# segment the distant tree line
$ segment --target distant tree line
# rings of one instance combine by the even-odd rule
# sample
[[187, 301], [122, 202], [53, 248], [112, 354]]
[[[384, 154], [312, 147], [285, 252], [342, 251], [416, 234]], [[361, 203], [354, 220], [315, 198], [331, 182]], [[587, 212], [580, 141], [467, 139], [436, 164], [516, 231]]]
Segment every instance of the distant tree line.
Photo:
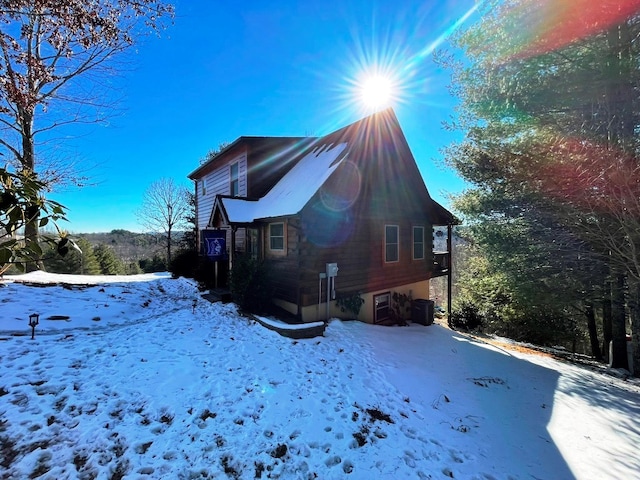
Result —
[[126, 275], [164, 271], [168, 270], [166, 259], [161, 253], [163, 249], [163, 244], [158, 249], [158, 242], [153, 240], [152, 235], [148, 234], [138, 234], [124, 230], [114, 230], [110, 233], [92, 234], [74, 236], [75, 242], [80, 250], [72, 249], [64, 256], [59, 256], [53, 247], [48, 248], [42, 256], [45, 270], [52, 273], [92, 275]]

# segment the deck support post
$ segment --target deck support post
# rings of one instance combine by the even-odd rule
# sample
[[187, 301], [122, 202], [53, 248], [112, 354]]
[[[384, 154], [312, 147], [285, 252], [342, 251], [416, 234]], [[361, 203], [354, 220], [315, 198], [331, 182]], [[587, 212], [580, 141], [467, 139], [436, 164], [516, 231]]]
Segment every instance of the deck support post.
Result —
[[449, 258], [448, 259], [447, 289], [447, 310], [448, 320], [451, 316], [452, 306], [452, 274], [453, 270], [452, 266], [453, 262], [452, 241], [452, 225], [447, 225], [447, 250]]

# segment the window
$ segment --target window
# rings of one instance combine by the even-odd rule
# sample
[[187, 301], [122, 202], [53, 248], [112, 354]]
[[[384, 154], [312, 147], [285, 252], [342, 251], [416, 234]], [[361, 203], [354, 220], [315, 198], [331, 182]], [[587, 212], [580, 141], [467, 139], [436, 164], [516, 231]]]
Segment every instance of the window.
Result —
[[424, 236], [424, 227], [420, 226], [413, 226], [413, 260], [424, 260], [425, 256], [425, 252], [424, 245], [425, 241]]
[[390, 263], [399, 261], [399, 227], [396, 225], [385, 225], [385, 262]]
[[202, 196], [205, 196], [206, 194], [206, 178], [202, 178], [200, 182], [201, 191]]
[[239, 196], [239, 163], [235, 163], [230, 166], [230, 196]]
[[269, 244], [270, 250], [275, 251], [284, 252], [285, 247], [284, 242], [284, 223], [274, 223], [269, 225]]

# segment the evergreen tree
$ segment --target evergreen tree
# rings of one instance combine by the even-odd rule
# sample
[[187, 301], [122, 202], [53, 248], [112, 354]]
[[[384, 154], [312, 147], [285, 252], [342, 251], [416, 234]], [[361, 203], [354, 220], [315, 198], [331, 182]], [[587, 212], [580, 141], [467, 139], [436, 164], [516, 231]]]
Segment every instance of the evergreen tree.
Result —
[[100, 267], [101, 274], [108, 275], [121, 275], [125, 274], [125, 268], [122, 262], [115, 254], [112, 248], [105, 244], [100, 244], [93, 248], [95, 256]]
[[47, 271], [54, 273], [88, 275], [97, 275], [101, 273], [100, 267], [90, 243], [85, 238], [79, 238], [76, 243], [82, 253], [74, 249], [70, 249], [67, 255], [63, 257], [57, 255], [55, 249], [48, 250], [44, 256], [44, 264]]
[[466, 133], [465, 139], [448, 150], [447, 159], [473, 187], [458, 200], [457, 206], [471, 224], [475, 237], [494, 270], [504, 273], [512, 292], [518, 292], [519, 308], [535, 309], [546, 296], [553, 307], [581, 309], [589, 325], [594, 304], [600, 303], [606, 312], [607, 298], [612, 297], [612, 340], [614, 344], [614, 366], [626, 366], [623, 296], [624, 279], [637, 283], [639, 276], [640, 226], [638, 151], [637, 127], [640, 123], [640, 103], [634, 89], [640, 79], [636, 38], [640, 32], [640, 18], [620, 9], [619, 2], [576, 2], [582, 10], [568, 4], [565, 10], [573, 13], [563, 21], [572, 23], [576, 28], [564, 29], [561, 23], [536, 36], [526, 37], [530, 25], [545, 27], [547, 23], [539, 21], [546, 12], [555, 12], [550, 2], [539, 0], [486, 1], [484, 19], [456, 40], [469, 59], [468, 64], [450, 62], [454, 76], [454, 89], [461, 101], [457, 127]]
[[129, 275], [134, 275], [142, 273], [142, 270], [137, 262], [131, 262], [133, 263], [129, 263], [126, 267], [126, 274]]
[[197, 236], [196, 233], [197, 229], [196, 220], [196, 200], [195, 193], [188, 190], [185, 194], [188, 200], [188, 209], [185, 215], [185, 224], [187, 228], [182, 237], [179, 246], [181, 250], [191, 250], [193, 251], [197, 250], [196, 240]]
[[139, 261], [139, 265], [143, 272], [148, 273], [162, 272], [167, 270], [167, 265], [164, 259], [158, 254], [154, 254], [153, 259], [143, 259]]

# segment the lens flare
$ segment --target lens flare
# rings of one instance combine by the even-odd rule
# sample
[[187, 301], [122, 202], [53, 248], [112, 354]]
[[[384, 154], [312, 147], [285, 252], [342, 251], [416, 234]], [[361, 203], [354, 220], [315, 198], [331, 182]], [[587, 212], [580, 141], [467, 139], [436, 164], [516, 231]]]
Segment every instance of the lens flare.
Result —
[[393, 86], [390, 79], [382, 75], [372, 75], [366, 78], [365, 78], [361, 87], [361, 99], [365, 106], [369, 107], [375, 110], [387, 107], [391, 101], [393, 94]]
[[322, 203], [328, 210], [336, 212], [344, 211], [352, 207], [360, 195], [362, 184], [362, 179], [360, 171], [356, 164], [346, 159], [340, 167], [340, 175], [335, 176], [321, 188], [319, 193]]
[[514, 58], [527, 58], [555, 51], [620, 24], [640, 10], [640, 0], [525, 0], [515, 5], [505, 5], [497, 12], [501, 22], [509, 26], [509, 43], [497, 46], [506, 52], [502, 55], [507, 60]]

